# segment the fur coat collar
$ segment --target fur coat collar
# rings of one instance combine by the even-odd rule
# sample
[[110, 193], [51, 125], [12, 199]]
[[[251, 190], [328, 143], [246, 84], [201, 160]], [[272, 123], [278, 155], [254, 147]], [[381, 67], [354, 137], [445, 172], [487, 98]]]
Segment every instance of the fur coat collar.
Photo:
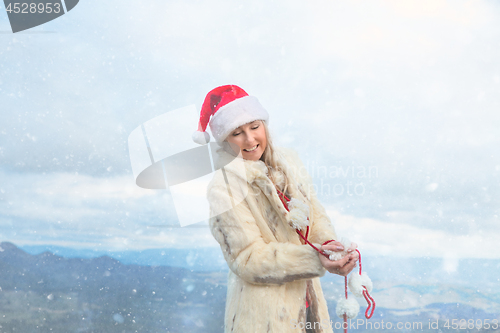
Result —
[[[268, 168], [262, 160], [253, 161], [240, 158], [228, 153], [223, 148], [216, 152], [219, 160], [216, 165], [224, 166], [224, 170], [235, 175], [242, 181], [248, 183], [251, 187], [260, 189], [275, 210], [284, 216], [287, 223], [291, 224], [292, 215], [284, 206], [276, 189], [276, 185], [286, 194], [288, 198], [307, 206], [309, 205], [310, 197], [309, 192], [304, 189], [304, 184], [312, 184], [311, 179], [304, 179], [303, 175], [307, 175], [307, 171], [302, 164], [295, 151], [278, 146], [275, 150], [276, 162], [280, 170]], [[283, 171], [287, 176], [288, 184], [285, 190], [283, 187], [285, 181]], [[270, 173], [277, 184], [274, 184], [269, 177]]]

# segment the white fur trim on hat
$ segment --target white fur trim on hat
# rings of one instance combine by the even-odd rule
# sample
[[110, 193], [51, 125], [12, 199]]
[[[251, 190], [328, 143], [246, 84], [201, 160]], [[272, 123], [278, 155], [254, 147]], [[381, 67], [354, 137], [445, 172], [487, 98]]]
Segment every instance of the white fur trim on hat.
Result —
[[256, 120], [263, 120], [267, 122], [269, 118], [267, 111], [262, 106], [256, 97], [252, 96], [244, 96], [233, 101], [221, 107], [211, 118], [209, 124], [212, 134], [217, 142], [222, 142], [232, 131], [240, 126]]
[[360, 276], [358, 271], [351, 273], [349, 279], [348, 283], [349, 289], [356, 297], [363, 297], [363, 291], [366, 290], [362, 287], [364, 286], [367, 288], [368, 292], [372, 292], [373, 284], [371, 280], [365, 272], [363, 272]]
[[337, 303], [336, 310], [336, 314], [341, 318], [343, 318], [344, 312], [347, 316], [347, 319], [354, 319], [357, 315], [359, 312], [360, 306], [356, 299], [355, 298], [351, 298], [347, 299], [343, 298]]

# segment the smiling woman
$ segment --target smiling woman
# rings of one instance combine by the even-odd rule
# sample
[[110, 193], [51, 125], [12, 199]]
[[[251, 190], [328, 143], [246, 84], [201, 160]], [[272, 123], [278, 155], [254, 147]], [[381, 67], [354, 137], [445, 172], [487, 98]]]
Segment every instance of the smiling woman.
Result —
[[217, 142], [221, 146], [214, 155], [214, 160], [230, 161], [221, 166], [222, 172], [216, 172], [208, 187], [207, 196], [210, 207], [210, 231], [219, 244], [229, 268], [225, 318], [225, 332], [332, 332], [328, 310], [319, 279], [327, 271], [344, 276], [353, 269], [358, 258], [355, 245], [351, 245], [342, 259], [335, 261], [329, 260], [305, 242], [313, 244], [318, 250], [344, 251], [343, 245], [333, 240], [337, 238], [335, 231], [323, 207], [316, 197], [311, 180], [296, 153], [290, 149], [274, 147], [267, 126], [268, 114], [255, 97], [249, 96], [242, 88], [232, 85], [218, 87], [209, 92], [202, 106], [198, 131], [193, 134], [193, 139], [200, 144], [208, 143], [210, 137], [205, 131], [208, 123]]
[[242, 153], [244, 159], [255, 161], [261, 159], [267, 146], [267, 141], [266, 130], [264, 126], [264, 122], [261, 120], [256, 120], [251, 123], [246, 124], [239, 127], [230, 134], [226, 139], [226, 141], [235, 145], [239, 148]]

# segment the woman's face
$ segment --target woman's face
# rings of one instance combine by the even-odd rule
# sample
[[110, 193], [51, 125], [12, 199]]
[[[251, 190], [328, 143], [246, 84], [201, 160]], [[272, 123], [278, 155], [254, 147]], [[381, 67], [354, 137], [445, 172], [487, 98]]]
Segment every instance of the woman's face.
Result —
[[258, 120], [245, 124], [239, 127], [229, 134], [226, 139], [230, 144], [233, 147], [237, 146], [241, 152], [244, 159], [256, 161], [260, 159], [267, 145], [267, 139], [264, 126], [262, 120]]

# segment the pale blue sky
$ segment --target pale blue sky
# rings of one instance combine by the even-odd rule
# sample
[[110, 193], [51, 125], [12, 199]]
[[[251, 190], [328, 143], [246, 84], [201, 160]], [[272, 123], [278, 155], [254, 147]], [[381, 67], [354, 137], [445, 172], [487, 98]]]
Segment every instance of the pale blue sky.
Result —
[[[369, 176], [329, 173], [327, 177], [314, 176], [320, 197], [340, 233], [352, 239], [371, 254], [413, 256], [498, 257], [500, 178], [500, 6], [493, 1], [372, 1], [368, 3], [319, 1], [243, 1], [150, 1], [136, 4], [113, 1], [85, 0], [63, 17], [22, 33], [12, 34], [4, 8], [0, 15], [0, 240], [23, 244], [48, 244], [99, 249], [128, 249], [217, 246], [207, 228], [173, 229], [147, 227], [153, 225], [175, 225], [167, 191], [142, 190], [134, 185], [126, 138], [135, 127], [167, 111], [194, 104], [199, 108], [207, 92], [220, 84], [237, 84], [259, 99], [269, 112], [273, 139], [277, 144], [295, 148], [312, 173], [325, 168], [365, 170], [375, 168], [378, 172]], [[362, 194], [346, 195], [347, 187], [361, 184]], [[484, 247], [472, 250], [479, 241]]]

